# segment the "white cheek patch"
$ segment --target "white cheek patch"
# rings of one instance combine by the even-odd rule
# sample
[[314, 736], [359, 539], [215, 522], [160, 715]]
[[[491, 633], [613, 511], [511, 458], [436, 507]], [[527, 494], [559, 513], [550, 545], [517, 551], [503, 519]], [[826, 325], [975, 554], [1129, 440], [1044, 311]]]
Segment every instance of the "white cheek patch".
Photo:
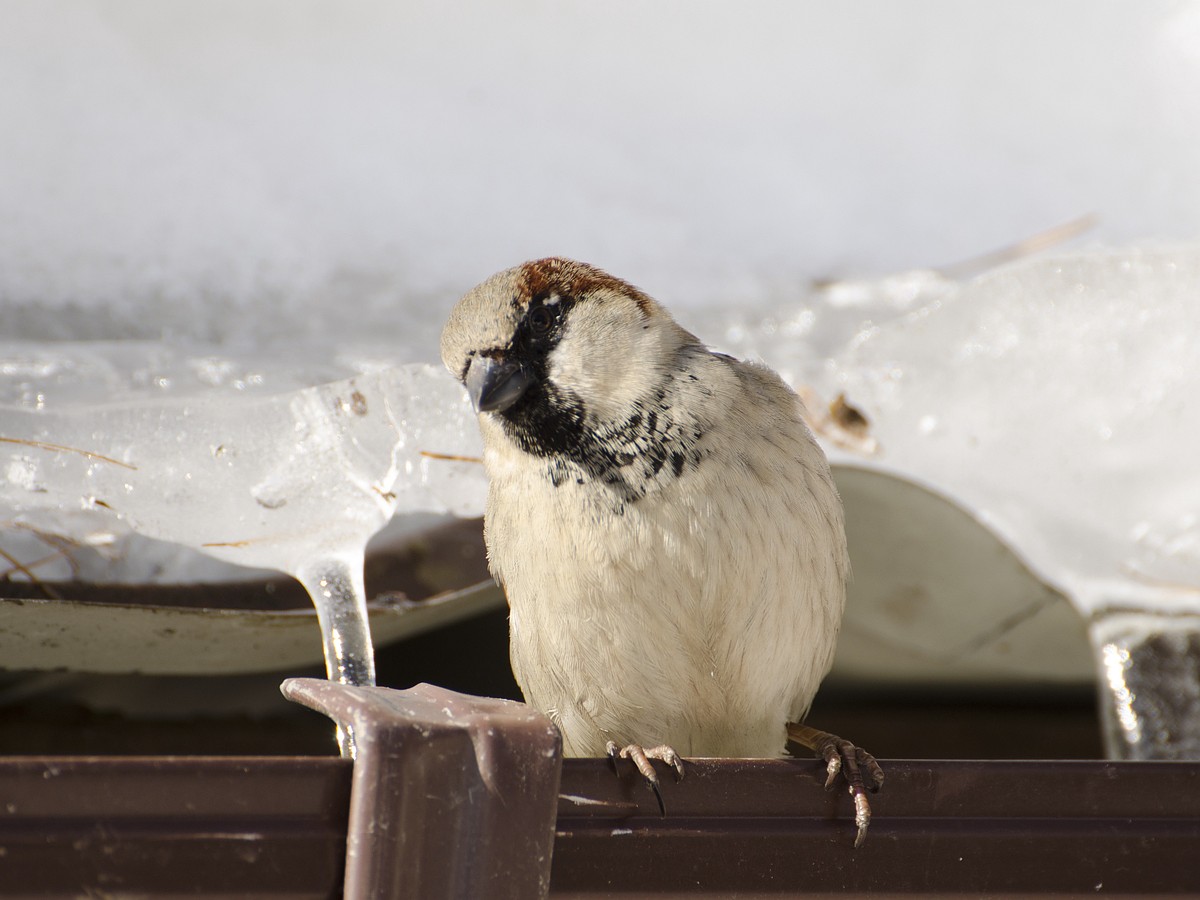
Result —
[[559, 387], [580, 397], [592, 421], [628, 417], [635, 403], [657, 379], [656, 375], [663, 363], [662, 335], [657, 322], [648, 323], [636, 310], [608, 301], [602, 305], [579, 304], [571, 310], [567, 327], [558, 345], [549, 356], [549, 376]]

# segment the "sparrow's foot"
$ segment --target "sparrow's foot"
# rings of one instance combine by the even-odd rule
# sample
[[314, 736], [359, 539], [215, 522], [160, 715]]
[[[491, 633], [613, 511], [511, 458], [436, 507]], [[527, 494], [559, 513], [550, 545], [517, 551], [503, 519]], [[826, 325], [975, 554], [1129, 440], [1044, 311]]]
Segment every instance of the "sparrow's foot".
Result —
[[630, 759], [644, 778], [656, 797], [661, 815], [665, 816], [665, 805], [662, 794], [660, 780], [650, 760], [657, 759], [673, 767], [678, 783], [684, 776], [684, 768], [682, 759], [670, 746], [662, 745], [648, 749], [634, 743], [619, 749], [614, 741], [608, 741], [605, 750], [615, 766], [616, 758]]
[[[876, 792], [883, 786], [884, 773], [873, 756], [850, 742], [834, 735], [797, 723], [789, 723], [787, 727], [790, 739], [812, 750], [826, 761], [827, 780], [825, 784], [826, 790], [832, 790], [839, 772], [843, 774], [854, 802], [857, 833], [854, 846], [859, 847], [864, 841], [871, 819], [871, 809], [866, 795], [867, 791]], [[867, 776], [864, 780], [864, 770]]]

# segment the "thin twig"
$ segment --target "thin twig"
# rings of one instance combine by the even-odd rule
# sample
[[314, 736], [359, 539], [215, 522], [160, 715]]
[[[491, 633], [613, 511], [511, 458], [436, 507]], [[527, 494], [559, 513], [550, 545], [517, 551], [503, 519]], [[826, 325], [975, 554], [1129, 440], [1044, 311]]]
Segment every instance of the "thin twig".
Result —
[[32, 584], [41, 590], [49, 599], [60, 600], [64, 599], [59, 594], [38, 579], [36, 575], [24, 564], [7, 552], [0, 548], [0, 556], [9, 562], [11, 566], [10, 572], [15, 570], [27, 576]]
[[41, 531], [25, 523], [17, 523], [17, 527], [23, 528], [29, 531], [39, 540], [57, 552], [60, 557], [66, 562], [71, 572], [72, 578], [78, 578], [79, 572], [78, 563], [72, 554], [81, 545], [77, 542], [63, 536]]
[[87, 458], [106, 462], [133, 471], [137, 471], [137, 467], [94, 452], [47, 442], [14, 438], [0, 437], [0, 442], [16, 444], [47, 450], [79, 454]]
[[949, 278], [960, 280], [968, 278], [1011, 261], [1038, 253], [1074, 238], [1094, 227], [1100, 219], [1096, 214], [1090, 213], [991, 252], [940, 268], [939, 272]]
[[466, 462], [482, 464], [482, 458], [470, 456], [450, 454], [446, 454], [429, 451], [421, 450], [420, 455], [427, 458], [438, 460], [449, 461]]

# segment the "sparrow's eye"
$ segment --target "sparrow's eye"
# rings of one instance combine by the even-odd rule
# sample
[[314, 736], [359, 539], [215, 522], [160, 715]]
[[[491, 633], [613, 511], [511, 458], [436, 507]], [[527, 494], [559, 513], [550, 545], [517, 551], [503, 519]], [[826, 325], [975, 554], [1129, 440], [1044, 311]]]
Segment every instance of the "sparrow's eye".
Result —
[[534, 334], [540, 336], [547, 334], [551, 329], [554, 322], [554, 314], [550, 309], [544, 306], [539, 306], [532, 309], [527, 317], [531, 328]]

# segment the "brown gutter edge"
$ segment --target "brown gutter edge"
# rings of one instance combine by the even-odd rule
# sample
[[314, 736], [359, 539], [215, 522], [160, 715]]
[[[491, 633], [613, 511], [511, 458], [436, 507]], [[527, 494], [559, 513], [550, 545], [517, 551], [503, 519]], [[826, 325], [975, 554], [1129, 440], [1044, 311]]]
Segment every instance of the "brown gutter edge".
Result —
[[[806, 760], [689, 762], [686, 781], [664, 786], [669, 815], [660, 818], [652, 796], [625, 771], [618, 780], [605, 760], [566, 760], [563, 764], [551, 884], [552, 897], [658, 895], [770, 897], [804, 894], [898, 893], [1072, 896], [1200, 895], [1200, 763], [888, 761], [886, 787], [872, 799], [876, 813], [865, 845], [855, 852], [846, 796], [821, 790], [819, 766]], [[352, 763], [335, 758], [37, 758], [0, 759], [0, 896], [59, 897], [122, 895], [291, 898], [332, 897], [341, 889]]]
[[734, 896], [740, 898], [887, 893], [1006, 896], [1145, 896], [1169, 894], [1200, 896], [1200, 762], [1114, 763], [1099, 761], [883, 761], [887, 782], [871, 799], [874, 815], [865, 843], [856, 851], [850, 799], [843, 791], [824, 792], [822, 767], [808, 760], [690, 760], [684, 783], [663, 785], [668, 816], [659, 818], [653, 797], [624, 772], [619, 783], [604, 762], [567, 759], [562, 773], [551, 896]]
[[518, 704], [467, 698], [423, 686], [409, 691], [324, 688], [307, 680], [293, 683], [291, 695], [353, 726], [359, 740], [359, 763], [329, 758], [0, 758], [0, 896], [48, 897], [106, 896], [307, 898], [340, 896], [396, 897], [402, 887], [425, 900], [441, 897], [535, 897], [545, 889], [546, 851], [552, 847], [550, 897], [767, 897], [864, 894], [1101, 896], [1200, 895], [1200, 763], [886, 761], [887, 784], [872, 800], [875, 815], [864, 847], [854, 851], [850, 804], [845, 792], [825, 793], [821, 765], [811, 760], [690, 760], [682, 783], [664, 777], [665, 818], [633, 769], [600, 760], [558, 760], [556, 737]]
[[253, 897], [272, 898], [330, 897], [342, 880], [350, 791], [350, 763], [334, 758], [99, 757], [95, 758], [16, 757], [0, 760], [0, 896], [43, 898], [139, 896]]

